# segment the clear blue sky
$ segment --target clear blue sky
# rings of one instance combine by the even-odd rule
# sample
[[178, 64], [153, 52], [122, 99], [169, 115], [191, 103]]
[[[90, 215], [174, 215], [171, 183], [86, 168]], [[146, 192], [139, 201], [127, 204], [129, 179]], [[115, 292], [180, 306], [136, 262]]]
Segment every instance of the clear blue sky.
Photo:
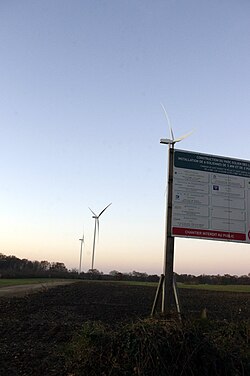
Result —
[[[135, 270], [158, 274], [162, 272], [163, 255], [167, 148], [159, 143], [160, 138], [168, 136], [168, 126], [159, 102], [163, 102], [168, 111], [175, 134], [179, 136], [193, 129], [194, 134], [177, 146], [183, 149], [250, 160], [249, 136], [250, 106], [250, 3], [246, 0], [207, 1], [203, 0], [70, 0], [1, 0], [0, 5], [0, 144], [1, 166], [0, 201], [0, 252], [34, 260], [62, 261], [69, 268], [78, 267], [81, 234], [83, 226], [86, 240], [83, 256], [83, 271], [90, 268], [94, 223], [88, 207], [99, 213], [109, 202], [113, 202], [100, 219], [100, 236], [96, 252], [95, 267], [105, 272], [112, 270], [129, 271]], [[246, 274], [250, 272], [250, 245], [201, 240], [176, 239], [175, 271], [179, 273]]]

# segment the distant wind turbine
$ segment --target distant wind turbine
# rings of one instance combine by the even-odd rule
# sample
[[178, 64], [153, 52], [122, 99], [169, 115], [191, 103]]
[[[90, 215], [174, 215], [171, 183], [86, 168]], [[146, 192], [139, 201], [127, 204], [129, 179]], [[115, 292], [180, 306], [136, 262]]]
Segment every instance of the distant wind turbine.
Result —
[[82, 238], [79, 239], [81, 243], [80, 250], [80, 254], [79, 269], [79, 274], [81, 273], [82, 257], [82, 252], [84, 241], [84, 230], [83, 228], [83, 233]]
[[94, 211], [90, 208], [88, 209], [92, 212], [93, 216], [91, 217], [95, 219], [94, 233], [93, 240], [93, 244], [92, 261], [91, 268], [93, 271], [94, 267], [94, 260], [95, 252], [96, 236], [96, 232], [97, 230], [99, 236], [99, 219], [100, 217], [103, 213], [112, 203], [111, 203], [105, 207], [98, 215], [94, 213]]

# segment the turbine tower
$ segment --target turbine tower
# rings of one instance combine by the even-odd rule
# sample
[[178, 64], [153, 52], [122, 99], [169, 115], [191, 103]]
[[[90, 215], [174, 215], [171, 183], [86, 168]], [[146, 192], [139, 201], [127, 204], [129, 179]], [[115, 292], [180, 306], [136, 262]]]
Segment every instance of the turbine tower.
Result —
[[82, 253], [84, 241], [84, 229], [83, 232], [82, 238], [79, 239], [81, 243], [80, 248], [80, 254], [79, 269], [79, 274], [81, 273], [82, 257]]
[[97, 230], [99, 236], [99, 219], [100, 217], [103, 213], [112, 203], [111, 203], [105, 207], [98, 215], [94, 213], [94, 212], [90, 207], [89, 209], [92, 213], [94, 215], [91, 217], [95, 219], [94, 231], [93, 242], [92, 261], [91, 266], [91, 270], [95, 269], [94, 268], [94, 258], [95, 254], [96, 236], [96, 232]]
[[[167, 120], [169, 127], [170, 138], [160, 139], [160, 144], [168, 144], [168, 184], [166, 204], [165, 234], [164, 255], [163, 282], [162, 280], [162, 313], [169, 312], [171, 307], [171, 296], [175, 286], [173, 286], [174, 282], [174, 274], [173, 270], [174, 256], [174, 238], [171, 233], [172, 227], [172, 213], [173, 191], [173, 180], [174, 158], [174, 147], [175, 143], [179, 142], [186, 138], [193, 133], [193, 131], [183, 136], [178, 138], [174, 138], [174, 134], [169, 118], [168, 114], [163, 104], [161, 104]], [[180, 304], [176, 300], [176, 305]], [[175, 293], [175, 298], [177, 295]]]

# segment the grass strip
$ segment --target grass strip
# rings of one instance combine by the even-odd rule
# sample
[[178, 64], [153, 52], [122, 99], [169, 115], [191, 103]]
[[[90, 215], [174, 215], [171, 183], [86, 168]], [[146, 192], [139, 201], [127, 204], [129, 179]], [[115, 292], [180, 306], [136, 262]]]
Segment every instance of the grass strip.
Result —
[[23, 278], [25, 279], [20, 278], [18, 279], [0, 279], [0, 288], [2, 287], [13, 286], [22, 285], [33, 284], [46, 283], [50, 283], [62, 281], [70, 281], [66, 279], [44, 278]]

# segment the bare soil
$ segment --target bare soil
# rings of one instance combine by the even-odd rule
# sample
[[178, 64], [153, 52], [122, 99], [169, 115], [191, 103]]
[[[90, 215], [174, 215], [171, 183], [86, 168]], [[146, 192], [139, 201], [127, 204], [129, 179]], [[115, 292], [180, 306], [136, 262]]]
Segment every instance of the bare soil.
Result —
[[[66, 369], [63, 353], [65, 346], [81, 328], [84, 322], [100, 320], [105, 323], [114, 324], [119, 322], [135, 320], [149, 316], [151, 311], [156, 289], [148, 286], [135, 286], [119, 284], [108, 282], [89, 282], [85, 281], [56, 287], [52, 289], [46, 289], [20, 297], [0, 297], [0, 376], [30, 375], [45, 376], [70, 376]], [[224, 320], [241, 320], [250, 318], [250, 293], [230, 293], [214, 292], [183, 289], [180, 293], [180, 299], [185, 317], [190, 318], [198, 318], [203, 308], [207, 309], [208, 318]]]

